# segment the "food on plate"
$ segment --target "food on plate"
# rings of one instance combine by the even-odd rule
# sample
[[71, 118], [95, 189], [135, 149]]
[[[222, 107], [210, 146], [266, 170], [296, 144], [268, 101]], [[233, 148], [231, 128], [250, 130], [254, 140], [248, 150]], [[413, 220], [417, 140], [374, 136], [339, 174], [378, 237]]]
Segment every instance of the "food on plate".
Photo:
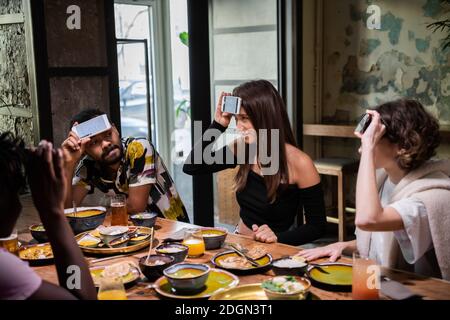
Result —
[[246, 254], [249, 257], [254, 260], [257, 260], [263, 257], [267, 254], [267, 251], [264, 246], [255, 246], [249, 250]]
[[99, 234], [102, 235], [113, 236], [120, 235], [128, 231], [128, 227], [122, 226], [110, 226], [112, 227], [108, 227], [102, 228], [99, 232]]
[[202, 236], [205, 237], [215, 237], [224, 235], [225, 233], [224, 231], [215, 229], [208, 229], [206, 230], [202, 230]]
[[145, 240], [150, 237], [150, 234], [139, 234], [134, 237], [130, 238], [130, 241], [135, 242], [139, 242]]
[[78, 245], [84, 247], [94, 247], [98, 245], [101, 241], [101, 240], [88, 234], [84, 236], [78, 241]]
[[162, 260], [156, 260], [154, 261], [147, 261], [143, 263], [147, 266], [157, 266], [166, 264], [166, 262]]
[[37, 231], [44, 232], [45, 230], [44, 226], [42, 225], [36, 225], [32, 227], [33, 232], [34, 231]]
[[291, 276], [279, 276], [271, 279], [267, 280], [262, 283], [262, 288], [273, 292], [280, 293], [290, 294], [305, 291], [307, 288], [301, 283], [297, 281], [295, 277]]
[[247, 269], [252, 267], [251, 263], [246, 259], [242, 257], [238, 256], [229, 256], [219, 261], [219, 263], [222, 267], [232, 269]]
[[29, 260], [48, 259], [53, 258], [53, 254], [50, 245], [46, 245], [44, 246], [39, 246], [27, 248], [19, 252], [19, 257], [22, 259]]
[[103, 213], [105, 211], [97, 210], [86, 210], [82, 211], [72, 212], [65, 215], [69, 217], [74, 217], [83, 218], [95, 216]]
[[198, 276], [204, 273], [204, 270], [197, 269], [193, 268], [182, 268], [184, 269], [180, 269], [174, 272], [169, 274], [171, 278], [182, 279], [193, 278]]
[[165, 247], [167, 248], [158, 249], [158, 252], [161, 253], [176, 253], [180, 252], [184, 250], [184, 248], [180, 247]]
[[104, 277], [124, 277], [130, 273], [131, 267], [130, 262], [126, 261], [127, 262], [119, 262], [105, 267], [101, 274]]
[[278, 260], [273, 262], [273, 266], [280, 268], [300, 268], [305, 266], [308, 264], [304, 261], [298, 260], [299, 259], [294, 259], [294, 257], [290, 258], [286, 258]]

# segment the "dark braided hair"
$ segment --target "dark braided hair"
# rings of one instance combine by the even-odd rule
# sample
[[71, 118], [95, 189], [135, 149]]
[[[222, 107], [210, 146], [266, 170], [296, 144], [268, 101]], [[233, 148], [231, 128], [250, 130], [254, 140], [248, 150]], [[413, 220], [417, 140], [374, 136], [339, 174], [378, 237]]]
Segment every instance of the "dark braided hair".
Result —
[[10, 132], [0, 133], [0, 194], [11, 193], [17, 193], [25, 187], [26, 181], [24, 171], [25, 149], [25, 145], [22, 139], [16, 137]]

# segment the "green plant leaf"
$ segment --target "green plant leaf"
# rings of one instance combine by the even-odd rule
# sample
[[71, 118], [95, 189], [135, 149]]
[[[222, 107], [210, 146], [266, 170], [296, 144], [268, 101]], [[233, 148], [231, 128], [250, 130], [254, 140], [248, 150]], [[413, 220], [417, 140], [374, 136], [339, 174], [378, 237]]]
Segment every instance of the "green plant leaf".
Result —
[[182, 43], [187, 46], [189, 46], [189, 34], [186, 32], [182, 32], [179, 34], [179, 38]]

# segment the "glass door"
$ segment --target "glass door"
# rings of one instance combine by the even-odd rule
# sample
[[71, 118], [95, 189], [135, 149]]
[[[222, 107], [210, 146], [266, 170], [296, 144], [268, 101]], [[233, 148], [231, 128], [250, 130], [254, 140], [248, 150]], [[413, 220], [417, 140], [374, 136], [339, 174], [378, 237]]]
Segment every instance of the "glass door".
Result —
[[129, 40], [123, 39], [117, 41], [118, 67], [119, 73], [120, 107], [122, 137], [143, 137], [152, 141], [152, 132], [154, 129], [151, 113], [151, 108], [150, 77], [148, 63], [148, 49], [147, 40]]

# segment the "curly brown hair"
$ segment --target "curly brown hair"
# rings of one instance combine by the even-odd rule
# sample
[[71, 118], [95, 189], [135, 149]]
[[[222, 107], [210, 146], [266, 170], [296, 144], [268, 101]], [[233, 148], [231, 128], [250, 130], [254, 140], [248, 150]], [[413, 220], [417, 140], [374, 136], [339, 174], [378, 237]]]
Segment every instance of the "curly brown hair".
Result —
[[436, 150], [439, 145], [441, 140], [438, 120], [427, 112], [421, 103], [415, 100], [407, 99], [401, 99], [380, 105], [376, 109], [379, 113], [386, 126], [386, 131], [385, 136], [390, 142], [398, 145], [400, 150], [397, 160], [399, 167], [405, 170], [410, 171], [419, 167], [436, 154]]

